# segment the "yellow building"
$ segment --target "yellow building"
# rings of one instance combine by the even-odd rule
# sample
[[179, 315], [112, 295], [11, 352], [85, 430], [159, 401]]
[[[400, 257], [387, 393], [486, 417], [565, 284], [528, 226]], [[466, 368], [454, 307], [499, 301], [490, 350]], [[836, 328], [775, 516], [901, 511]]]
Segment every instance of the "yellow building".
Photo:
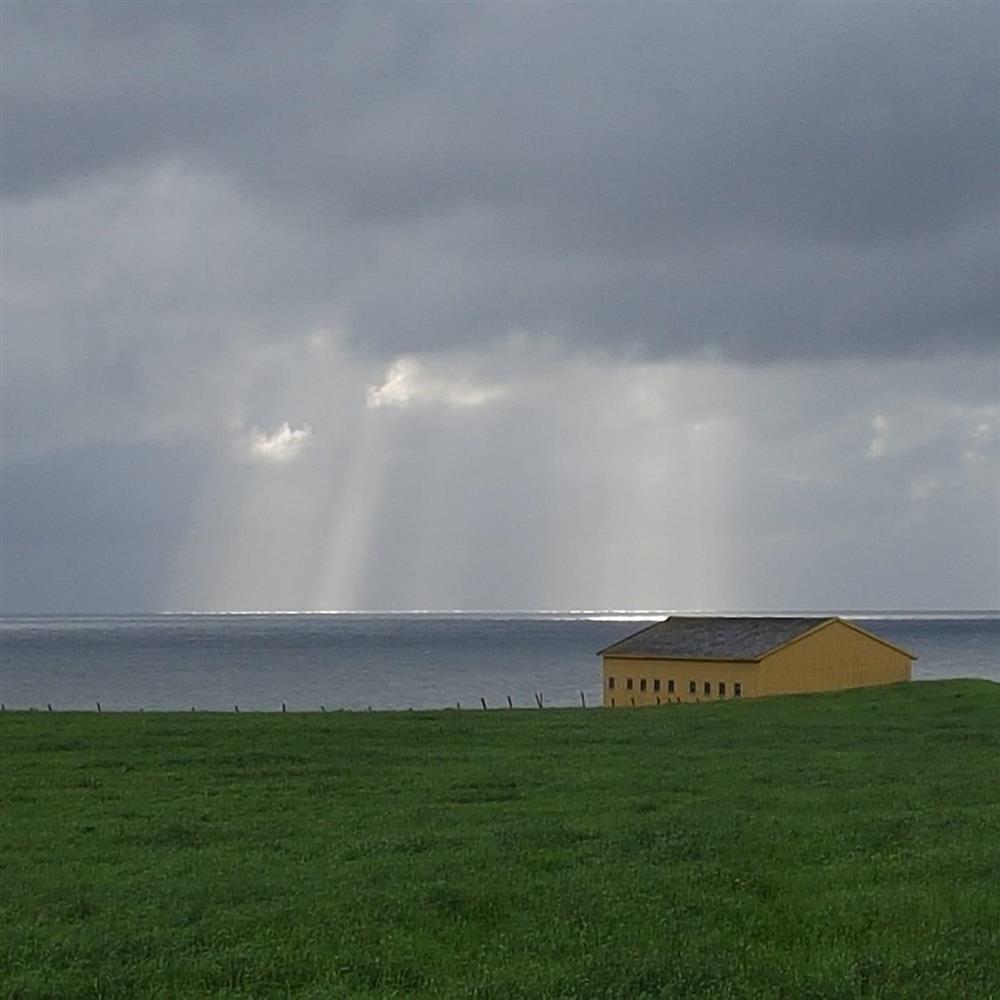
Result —
[[631, 635], [599, 652], [603, 659], [603, 703], [607, 708], [755, 697], [774, 694], [828, 691], [909, 681], [914, 655], [838, 617], [698, 617], [672, 616]]

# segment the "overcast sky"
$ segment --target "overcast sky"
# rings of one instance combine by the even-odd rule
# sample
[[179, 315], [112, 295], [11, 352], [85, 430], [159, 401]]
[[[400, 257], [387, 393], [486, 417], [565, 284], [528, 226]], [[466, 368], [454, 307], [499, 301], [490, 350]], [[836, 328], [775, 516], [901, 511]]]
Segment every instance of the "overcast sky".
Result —
[[994, 3], [502, 3], [1, 3], [2, 391], [0, 610], [8, 613], [185, 609], [620, 608], [709, 609], [983, 608], [1000, 606], [1000, 6]]

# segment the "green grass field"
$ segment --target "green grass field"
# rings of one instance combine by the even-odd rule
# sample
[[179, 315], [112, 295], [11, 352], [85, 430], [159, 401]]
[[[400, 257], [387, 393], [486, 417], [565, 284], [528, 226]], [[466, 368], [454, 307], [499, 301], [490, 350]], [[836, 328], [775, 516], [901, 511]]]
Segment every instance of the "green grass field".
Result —
[[450, 997], [975, 998], [1000, 997], [1000, 685], [969, 681], [924, 683], [866, 692], [627, 711], [580, 710], [282, 715], [4, 713], [0, 717], [0, 997]]

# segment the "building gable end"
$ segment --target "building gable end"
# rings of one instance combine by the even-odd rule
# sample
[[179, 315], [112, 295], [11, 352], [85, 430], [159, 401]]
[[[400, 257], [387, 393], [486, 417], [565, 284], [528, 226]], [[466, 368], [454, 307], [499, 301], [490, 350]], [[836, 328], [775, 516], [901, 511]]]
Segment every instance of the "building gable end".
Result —
[[871, 640], [879, 643], [898, 653], [907, 657], [912, 660], [919, 659], [916, 655], [872, 633], [848, 620], [838, 618], [833, 620], [839, 621], [847, 627]]
[[763, 653], [757, 662], [761, 662], [778, 652], [792, 645], [810, 637], [842, 619], [833, 617], [821, 620], [813, 627], [784, 641]]

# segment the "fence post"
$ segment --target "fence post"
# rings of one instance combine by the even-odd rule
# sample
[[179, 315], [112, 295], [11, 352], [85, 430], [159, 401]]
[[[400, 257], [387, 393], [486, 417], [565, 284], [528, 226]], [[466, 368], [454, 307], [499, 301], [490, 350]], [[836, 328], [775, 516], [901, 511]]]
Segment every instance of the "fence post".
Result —
[[586, 706], [585, 695], [583, 691], [580, 691], [581, 706], [586, 709]]
[[484, 697], [480, 698], [483, 710], [487, 710], [487, 705], [486, 701]]
[[101, 704], [98, 700], [96, 703], [98, 713], [101, 713], [102, 709], [101, 708]]
[[507, 695], [507, 699], [508, 707], [509, 709], [513, 709], [512, 699], [510, 695]]

